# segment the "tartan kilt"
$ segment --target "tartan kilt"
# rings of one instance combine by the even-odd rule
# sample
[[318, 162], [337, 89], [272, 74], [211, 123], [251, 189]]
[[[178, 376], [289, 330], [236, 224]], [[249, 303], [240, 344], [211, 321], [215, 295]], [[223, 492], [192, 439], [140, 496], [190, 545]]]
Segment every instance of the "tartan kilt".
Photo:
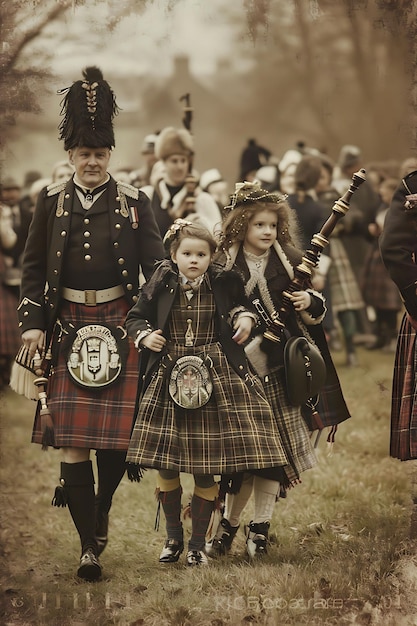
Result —
[[[54, 425], [55, 447], [67, 447], [124, 450], [128, 447], [135, 410], [138, 382], [139, 355], [129, 337], [129, 350], [125, 366], [117, 380], [109, 386], [101, 389], [85, 389], [75, 384], [67, 370], [66, 359], [66, 350], [58, 347], [56, 361], [50, 374], [47, 387], [48, 403]], [[129, 306], [124, 297], [119, 299], [92, 307], [64, 301], [61, 308], [60, 321], [66, 327], [70, 322], [76, 326], [91, 323], [113, 325], [122, 325]], [[43, 443], [38, 405], [33, 429], [32, 442]]]
[[390, 455], [403, 461], [417, 458], [417, 399], [416, 378], [417, 364], [416, 341], [416, 332], [408, 321], [407, 314], [404, 314], [399, 332], [394, 367], [391, 412], [391, 424]]
[[[212, 394], [207, 404], [197, 409], [182, 409], [173, 402], [168, 392], [168, 376], [164, 376], [165, 368], [161, 365], [152, 378], [141, 400], [127, 455], [127, 461], [147, 468], [166, 469], [195, 474], [228, 474], [248, 470], [275, 467], [289, 464], [278, 427], [265, 396], [260, 380], [255, 377], [245, 382], [229, 365], [219, 343], [212, 343], [194, 348], [194, 353], [208, 355], [214, 364], [210, 370], [213, 387]], [[189, 348], [176, 344], [169, 350], [173, 360], [190, 353]]]
[[347, 310], [358, 310], [364, 308], [364, 303], [360, 289], [354, 272], [348, 256], [342, 241], [337, 237], [330, 238], [330, 255], [332, 259], [328, 274], [328, 282], [331, 295], [331, 305], [334, 313]]
[[279, 368], [268, 375], [267, 380], [263, 384], [267, 399], [272, 409], [276, 423], [280, 433], [286, 455], [288, 459], [288, 464], [282, 468], [285, 472], [290, 483], [297, 483], [302, 472], [316, 466], [317, 460], [312, 444], [309, 431], [301, 413], [300, 407], [295, 407], [289, 404], [285, 391], [286, 385], [284, 368]]
[[6, 356], [15, 357], [22, 344], [21, 335], [18, 324], [18, 317], [17, 313], [18, 299], [10, 289], [0, 284], [0, 355]]

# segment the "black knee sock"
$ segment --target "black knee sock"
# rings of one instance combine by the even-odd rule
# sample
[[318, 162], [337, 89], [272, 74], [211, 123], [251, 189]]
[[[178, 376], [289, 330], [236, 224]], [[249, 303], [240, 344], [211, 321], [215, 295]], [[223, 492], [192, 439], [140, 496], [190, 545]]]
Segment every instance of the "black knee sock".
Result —
[[95, 506], [94, 477], [91, 461], [76, 463], [61, 463], [61, 477], [64, 481], [68, 507], [75, 525], [79, 534], [83, 553], [90, 548], [97, 554], [97, 543], [95, 537]]
[[125, 465], [126, 451], [112, 450], [97, 450], [96, 452], [98, 475], [98, 490], [96, 500], [98, 510], [103, 513], [108, 513], [111, 507], [112, 502], [112, 498], [123, 477], [126, 467]]

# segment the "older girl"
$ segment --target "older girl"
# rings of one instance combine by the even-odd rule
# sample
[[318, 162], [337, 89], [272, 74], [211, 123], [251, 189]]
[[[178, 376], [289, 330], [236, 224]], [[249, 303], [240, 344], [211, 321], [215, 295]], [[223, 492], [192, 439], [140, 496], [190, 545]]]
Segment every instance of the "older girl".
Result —
[[[284, 196], [264, 190], [256, 183], [238, 183], [229, 214], [223, 225], [223, 253], [220, 259], [226, 269], [238, 269], [244, 276], [246, 294], [261, 313], [264, 320], [270, 320], [281, 307], [283, 292], [287, 289], [294, 274], [294, 267], [301, 261], [301, 253], [294, 246], [290, 228], [291, 210]], [[250, 471], [245, 473], [239, 493], [227, 495], [225, 513], [210, 549], [211, 554], [224, 554], [229, 550], [239, 525], [240, 516], [253, 490], [255, 502], [255, 514], [248, 527], [247, 550], [250, 557], [266, 553], [269, 526], [281, 481], [286, 486], [296, 484], [302, 472], [314, 466], [316, 461], [308, 429], [300, 408], [291, 405], [287, 396], [282, 345], [262, 339], [248, 344], [246, 350], [255, 368], [259, 368], [259, 363], [265, 362], [266, 372], [259, 370], [264, 382], [265, 391], [283, 440], [288, 463], [282, 479], [282, 468]], [[327, 364], [328, 389], [318, 409], [324, 424], [335, 424], [349, 417], [320, 323], [325, 315], [325, 307], [322, 295], [309, 288], [292, 292], [291, 299], [293, 308], [289, 313], [286, 325], [291, 334], [304, 335], [318, 343]], [[255, 331], [255, 335], [262, 336], [266, 326], [261, 324]]]

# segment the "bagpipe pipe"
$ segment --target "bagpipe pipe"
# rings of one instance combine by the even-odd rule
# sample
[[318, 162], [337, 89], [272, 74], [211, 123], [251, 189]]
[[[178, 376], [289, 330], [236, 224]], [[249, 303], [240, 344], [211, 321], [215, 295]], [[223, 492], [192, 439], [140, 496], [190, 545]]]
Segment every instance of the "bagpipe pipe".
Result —
[[287, 323], [290, 312], [294, 310], [292, 304], [292, 292], [305, 290], [310, 284], [315, 269], [319, 262], [321, 253], [328, 244], [330, 236], [340, 219], [347, 214], [353, 194], [365, 180], [366, 170], [362, 169], [353, 174], [349, 188], [334, 204], [330, 215], [322, 226], [320, 231], [314, 235], [299, 264], [294, 270], [294, 277], [286, 290], [282, 292], [282, 302], [278, 310], [274, 310], [268, 317], [263, 337], [273, 350], [273, 344], [281, 344], [283, 350], [287, 392], [290, 403], [295, 406], [309, 405], [316, 417], [311, 430], [320, 429], [320, 420], [311, 400], [316, 396], [325, 383], [327, 375], [325, 360], [314, 341], [310, 341], [303, 335], [292, 336], [288, 331]]
[[305, 286], [310, 283], [313, 273], [319, 262], [321, 253], [329, 243], [329, 238], [340, 219], [346, 215], [349, 209], [351, 199], [354, 193], [366, 179], [364, 168], [353, 174], [351, 183], [347, 190], [334, 204], [330, 215], [325, 222], [318, 233], [314, 235], [310, 242], [310, 246], [304, 253], [301, 262], [294, 270], [294, 277], [289, 286], [283, 293], [282, 303], [280, 308], [271, 317], [271, 322], [264, 335], [268, 339], [272, 341], [280, 341], [282, 331], [285, 326], [285, 322], [292, 308], [291, 299], [291, 294], [296, 291], [305, 289]]
[[[191, 155], [189, 161], [189, 167], [187, 175], [185, 179], [186, 196], [184, 202], [184, 210], [181, 217], [185, 218], [190, 214], [195, 213], [195, 200], [196, 196], [195, 191], [197, 187], [198, 181], [193, 171], [193, 155]], [[191, 100], [190, 93], [187, 93], [180, 97], [180, 102], [184, 102], [182, 123], [185, 129], [192, 135], [192, 123], [194, 110], [191, 105]]]

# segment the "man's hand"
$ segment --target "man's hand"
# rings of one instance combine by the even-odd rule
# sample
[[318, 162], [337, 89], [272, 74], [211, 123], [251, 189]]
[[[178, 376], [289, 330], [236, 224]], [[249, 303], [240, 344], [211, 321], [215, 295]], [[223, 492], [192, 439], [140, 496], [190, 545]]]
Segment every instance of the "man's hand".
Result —
[[42, 330], [36, 329], [29, 329], [22, 334], [22, 340], [23, 344], [28, 350], [30, 358], [33, 358], [37, 350], [42, 354], [45, 344], [45, 334]]

